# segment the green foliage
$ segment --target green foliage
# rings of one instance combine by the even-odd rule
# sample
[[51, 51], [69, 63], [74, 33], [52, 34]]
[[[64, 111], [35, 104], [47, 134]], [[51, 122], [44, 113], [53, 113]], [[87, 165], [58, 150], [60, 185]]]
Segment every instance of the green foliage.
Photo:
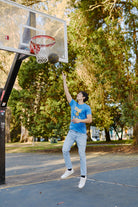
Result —
[[[134, 37], [136, 28], [136, 13], [132, 13], [133, 9], [136, 8], [136, 4], [131, 2], [123, 2], [121, 7], [121, 2], [114, 4], [114, 2], [106, 1], [106, 5], [103, 1], [97, 1], [92, 0], [88, 1], [71, 1], [76, 8], [75, 12], [71, 16], [71, 20], [69, 30], [69, 38], [72, 40], [71, 45], [77, 53], [76, 66], [78, 70], [78, 75], [88, 89], [90, 96], [90, 102], [93, 113], [93, 124], [99, 127], [108, 129], [117, 124], [118, 127], [134, 125], [137, 119], [135, 107], [136, 103], [136, 81], [135, 77], [136, 73], [135, 66], [136, 62], [133, 57], [133, 53], [137, 54], [136, 51], [136, 46]], [[122, 26], [124, 23], [127, 29], [127, 33], [124, 33]], [[116, 117], [119, 110], [119, 121], [115, 123]]]
[[30, 135], [37, 137], [43, 137], [47, 139], [53, 135], [53, 130], [56, 129], [59, 136], [62, 131], [62, 122], [65, 120], [60, 120], [58, 117], [63, 115], [63, 109], [65, 110], [65, 105], [62, 109], [61, 99], [63, 95], [63, 90], [61, 90], [61, 78], [59, 75], [59, 70], [61, 74], [61, 69], [47, 64], [38, 65], [34, 58], [30, 58], [28, 62], [23, 64], [18, 76], [20, 85], [23, 89], [22, 91], [24, 95], [22, 96], [21, 103], [23, 111], [22, 115], [23, 117], [22, 121], [25, 126], [29, 129]]
[[21, 128], [21, 118], [20, 116], [21, 112], [21, 108], [19, 102], [20, 98], [20, 94], [15, 88], [14, 90], [13, 88], [12, 93], [8, 102], [8, 106], [9, 105], [12, 112], [10, 124], [10, 132], [11, 140], [12, 142], [16, 142], [20, 140]]

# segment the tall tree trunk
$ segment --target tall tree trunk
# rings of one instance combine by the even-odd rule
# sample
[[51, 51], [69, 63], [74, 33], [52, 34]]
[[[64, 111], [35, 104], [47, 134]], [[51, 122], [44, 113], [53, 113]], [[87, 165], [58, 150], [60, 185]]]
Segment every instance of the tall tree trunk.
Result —
[[109, 129], [105, 128], [106, 141], [108, 142], [111, 141], [110, 138]]
[[137, 146], [138, 144], [138, 121], [133, 128], [133, 130], [134, 142]]
[[10, 126], [11, 112], [9, 108], [7, 107], [6, 111], [5, 122], [5, 130], [6, 128], [5, 133], [5, 142], [7, 143], [11, 142], [10, 130]]
[[[138, 50], [137, 41], [137, 37], [136, 32], [137, 34], [136, 27], [137, 29], [135, 22], [133, 18], [133, 29], [134, 27], [133, 35], [134, 49], [136, 56], [135, 72], [136, 74], [136, 85], [138, 85]], [[135, 142], [138, 146], [138, 121], [137, 121], [133, 128], [134, 144]], [[135, 111], [136, 110], [138, 106], [138, 102], [136, 99], [135, 107]]]
[[121, 127], [121, 138], [120, 136], [119, 140], [122, 140], [123, 136], [123, 127]]
[[21, 126], [21, 133], [20, 142], [31, 142], [32, 144], [33, 140], [33, 137], [29, 136], [28, 130], [22, 125]]

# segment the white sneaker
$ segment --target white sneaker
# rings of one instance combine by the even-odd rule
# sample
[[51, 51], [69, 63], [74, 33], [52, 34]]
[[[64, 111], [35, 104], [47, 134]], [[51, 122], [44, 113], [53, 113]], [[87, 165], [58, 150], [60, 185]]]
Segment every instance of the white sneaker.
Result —
[[87, 179], [87, 177], [83, 178], [82, 176], [80, 179], [80, 181], [78, 187], [79, 189], [80, 187], [80, 189], [84, 187]]
[[72, 170], [66, 170], [65, 172], [61, 177], [61, 179], [64, 179], [68, 177], [69, 176], [74, 173], [74, 172], [73, 168]]

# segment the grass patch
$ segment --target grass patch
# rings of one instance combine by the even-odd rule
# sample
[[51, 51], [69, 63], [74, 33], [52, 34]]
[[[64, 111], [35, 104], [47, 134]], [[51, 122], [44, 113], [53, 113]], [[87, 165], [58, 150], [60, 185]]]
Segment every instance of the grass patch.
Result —
[[29, 144], [31, 143], [6, 143], [6, 153], [27, 153], [44, 151], [49, 150], [58, 149], [62, 148], [63, 144], [63, 142], [53, 143], [52, 144], [49, 142], [37, 142], [33, 143]]
[[103, 144], [108, 144], [106, 145], [110, 144], [114, 144], [112, 145], [117, 144], [123, 144], [121, 145], [126, 144], [133, 144], [133, 140], [131, 139], [127, 140], [115, 140], [107, 142], [105, 141], [90, 141], [86, 143], [89, 144], [100, 144], [98, 145]]
[[[14, 143], [6, 143], [6, 153], [30, 153], [35, 152], [33, 153], [42, 152], [61, 152], [64, 141], [60, 141], [57, 143], [43, 142], [25, 143], [18, 143], [20, 142]], [[108, 147], [110, 151], [111, 148], [115, 148], [120, 145], [121, 143], [121, 146], [125, 146], [125, 144], [128, 144], [133, 145], [133, 140], [119, 140], [117, 141], [112, 141], [108, 142], [104, 141], [100, 141], [92, 142], [94, 141], [87, 142], [87, 149], [101, 149], [105, 147], [107, 148]], [[72, 147], [72, 150], [77, 150], [77, 147], [73, 146], [75, 147]], [[117, 145], [118, 143], [119, 145]]]

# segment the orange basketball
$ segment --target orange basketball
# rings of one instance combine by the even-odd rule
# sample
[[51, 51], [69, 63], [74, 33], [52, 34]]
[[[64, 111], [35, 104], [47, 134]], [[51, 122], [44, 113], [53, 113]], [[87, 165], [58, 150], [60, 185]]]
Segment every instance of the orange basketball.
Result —
[[57, 63], [59, 60], [59, 56], [55, 53], [51, 53], [48, 57], [48, 61], [53, 64]]

